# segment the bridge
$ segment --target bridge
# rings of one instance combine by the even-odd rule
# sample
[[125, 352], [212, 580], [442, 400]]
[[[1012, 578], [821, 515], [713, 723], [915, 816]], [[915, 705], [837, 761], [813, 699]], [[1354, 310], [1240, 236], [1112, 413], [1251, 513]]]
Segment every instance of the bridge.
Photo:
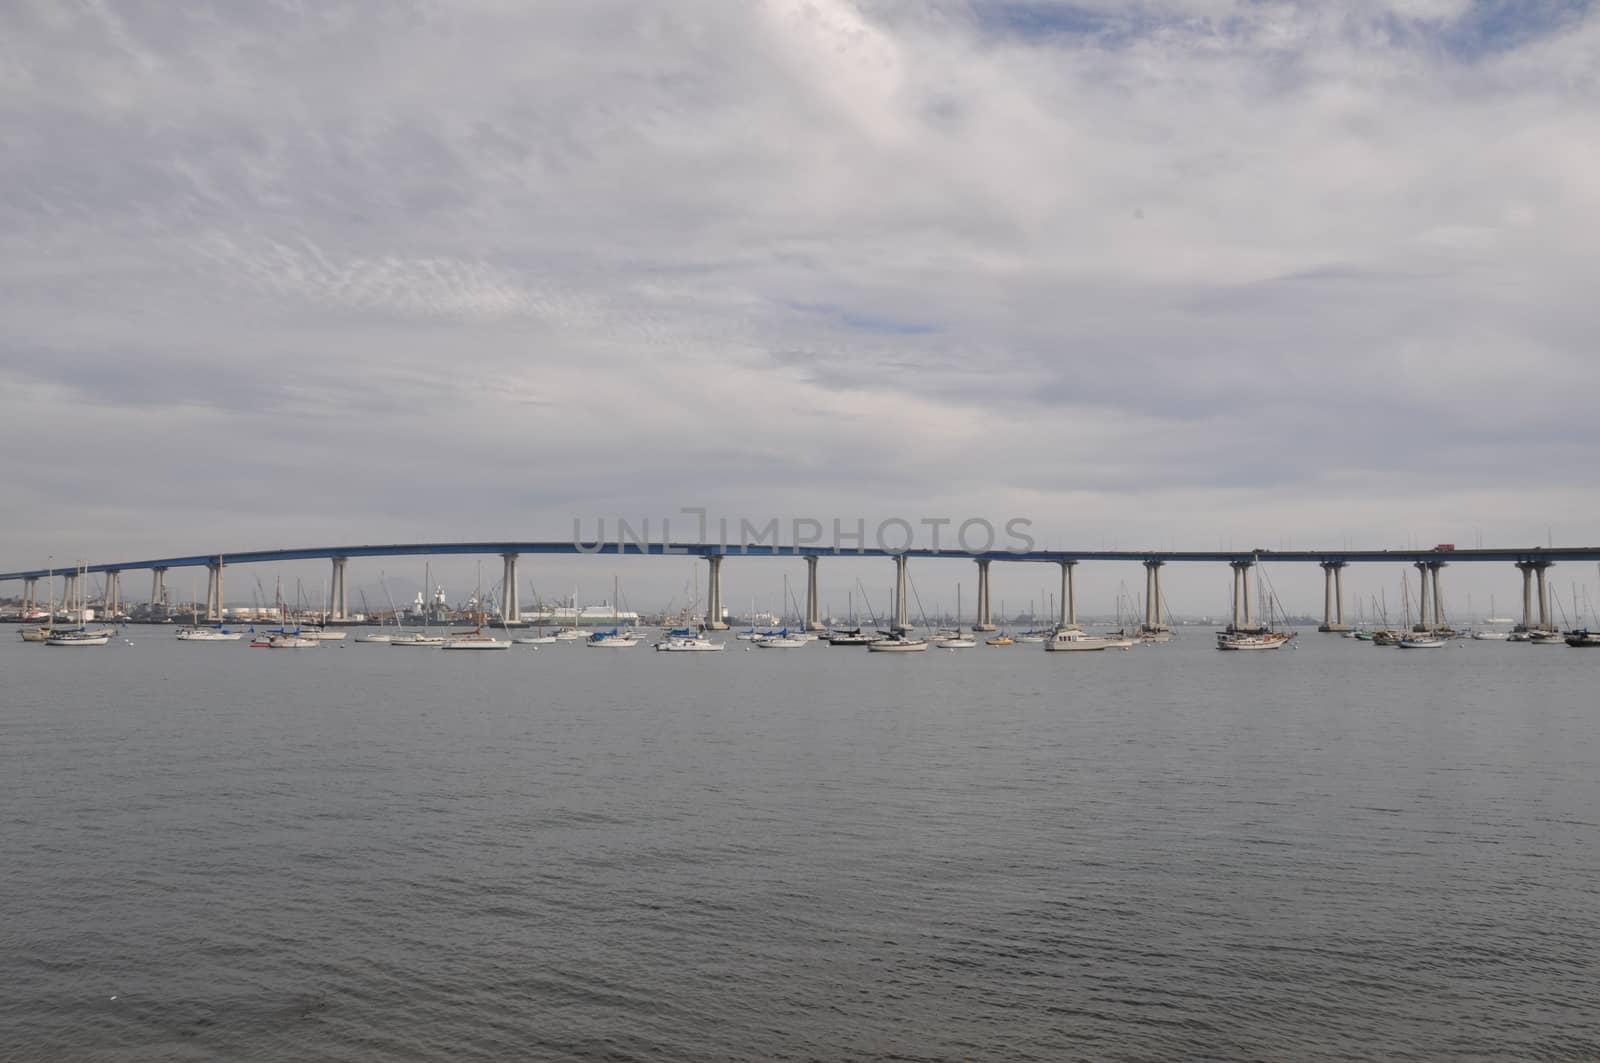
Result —
[[222, 620], [224, 568], [244, 564], [322, 560], [331, 562], [331, 621], [347, 620], [346, 569], [351, 559], [448, 556], [498, 556], [503, 560], [501, 611], [511, 622], [521, 615], [516, 566], [521, 555], [685, 556], [702, 558], [709, 564], [707, 626], [722, 630], [721, 566], [729, 557], [802, 558], [808, 563], [805, 626], [813, 631], [822, 629], [817, 577], [820, 560], [830, 557], [882, 558], [893, 560], [896, 570], [892, 625], [909, 629], [909, 563], [914, 560], [967, 560], [978, 565], [977, 630], [992, 630], [989, 569], [994, 562], [1057, 564], [1061, 570], [1060, 625], [1077, 626], [1074, 570], [1079, 563], [1095, 561], [1138, 562], [1146, 568], [1144, 629], [1164, 630], [1160, 569], [1172, 563], [1228, 564], [1233, 572], [1233, 607], [1230, 627], [1241, 632], [1260, 628], [1251, 606], [1250, 571], [1261, 562], [1318, 564], [1325, 574], [1324, 631], [1345, 631], [1342, 570], [1355, 563], [1408, 564], [1420, 570], [1422, 630], [1444, 626], [1439, 577], [1445, 565], [1464, 563], [1510, 563], [1522, 574], [1522, 627], [1527, 630], [1553, 630], [1548, 571], [1557, 562], [1600, 562], [1600, 547], [1564, 547], [1373, 550], [1134, 551], [1120, 550], [971, 550], [765, 543], [654, 542], [620, 537], [615, 541], [525, 541], [381, 544], [260, 550], [90, 564], [60, 571], [40, 569], [0, 573], [0, 584], [21, 581], [25, 614], [37, 608], [39, 581], [59, 575], [64, 579], [63, 601], [73, 598], [81, 575], [104, 574], [106, 608], [113, 613], [121, 608], [121, 575], [137, 571], [151, 572], [151, 602], [165, 598], [165, 576], [172, 569], [203, 567], [208, 571], [207, 619]]

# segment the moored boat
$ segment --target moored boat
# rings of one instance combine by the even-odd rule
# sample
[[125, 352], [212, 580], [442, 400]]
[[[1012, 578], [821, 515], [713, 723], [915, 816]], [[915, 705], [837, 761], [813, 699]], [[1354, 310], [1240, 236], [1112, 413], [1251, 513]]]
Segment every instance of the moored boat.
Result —
[[918, 652], [925, 651], [928, 647], [927, 641], [922, 639], [912, 639], [903, 633], [899, 633], [894, 635], [868, 643], [866, 648], [871, 652]]
[[721, 651], [724, 647], [724, 643], [714, 642], [701, 634], [695, 634], [688, 631], [672, 631], [663, 639], [654, 644], [654, 649], [659, 652], [712, 652]]
[[508, 650], [511, 644], [509, 640], [497, 639], [478, 628], [470, 632], [445, 639], [441, 648], [447, 650], [475, 651], [484, 650]]
[[1291, 641], [1293, 635], [1281, 632], [1268, 631], [1259, 633], [1218, 633], [1217, 649], [1227, 651], [1259, 651], [1280, 649]]
[[45, 644], [52, 646], [103, 646], [109, 643], [112, 632], [101, 630], [56, 631], [45, 639]]
[[1088, 652], [1112, 649], [1130, 649], [1134, 644], [1134, 640], [1130, 638], [1101, 636], [1089, 634], [1077, 628], [1062, 628], [1054, 633], [1044, 644], [1044, 650], [1052, 652]]
[[425, 648], [439, 648], [446, 640], [441, 636], [434, 636], [419, 632], [409, 632], [391, 636], [388, 644], [392, 647]]
[[204, 627], [189, 626], [177, 629], [175, 636], [177, 640], [184, 641], [216, 642], [227, 641], [239, 641], [242, 637], [243, 632], [233, 632], [224, 627]]

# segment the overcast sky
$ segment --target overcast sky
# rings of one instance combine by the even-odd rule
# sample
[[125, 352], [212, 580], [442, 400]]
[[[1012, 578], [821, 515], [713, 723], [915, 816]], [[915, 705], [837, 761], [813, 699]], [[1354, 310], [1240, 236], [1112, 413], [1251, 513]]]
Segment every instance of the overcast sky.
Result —
[[[6, 514], [0, 568], [290, 545], [432, 539], [567, 538], [574, 518], [668, 516], [689, 505], [736, 517], [1026, 516], [1050, 548], [1600, 543], [1595, 352], [1600, 199], [1600, 19], [1585, 3], [1544, 0], [1148, 0], [641, 2], [4, 0], [0, 5], [0, 449]], [[1221, 608], [1230, 586], [1226, 570], [1173, 580], [1193, 608]], [[672, 595], [687, 574], [643, 567], [627, 574], [640, 600]], [[776, 567], [728, 576], [730, 597], [778, 592]], [[539, 570], [545, 584], [610, 580], [597, 561]], [[1476, 586], [1514, 597], [1510, 568]], [[1132, 572], [1099, 575], [1104, 602]], [[1012, 597], [1051, 580], [1010, 575]], [[1296, 584], [1319, 603], [1320, 573]]]

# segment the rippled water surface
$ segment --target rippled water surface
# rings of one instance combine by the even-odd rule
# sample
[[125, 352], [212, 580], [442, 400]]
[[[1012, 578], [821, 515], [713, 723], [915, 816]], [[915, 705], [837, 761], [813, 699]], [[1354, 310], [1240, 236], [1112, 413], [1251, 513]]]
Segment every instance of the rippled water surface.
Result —
[[344, 643], [296, 653], [174, 642], [166, 629], [129, 628], [132, 643], [79, 651], [0, 641], [0, 1057], [9, 1060], [705, 1060], [1592, 1059], [1600, 1055], [1600, 653], [1489, 642], [1413, 654], [1307, 632], [1291, 652], [1219, 655], [1205, 633], [1124, 653], [1052, 655], [1033, 647], [880, 656], [842, 647], [682, 656], [561, 646], [472, 655]]

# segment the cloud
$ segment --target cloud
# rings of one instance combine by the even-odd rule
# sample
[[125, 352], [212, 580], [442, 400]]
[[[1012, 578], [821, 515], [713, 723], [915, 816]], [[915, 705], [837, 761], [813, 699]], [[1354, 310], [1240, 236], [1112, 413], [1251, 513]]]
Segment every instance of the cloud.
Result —
[[1600, 225], [1594, 97], [1600, 24], [1587, 4], [1374, 0], [1341, 5], [1233, 0], [942, 2], [788, 0], [754, 4], [261, 3], [227, 8], [34, 2], [16, 5], [0, 48], [0, 418], [27, 439], [85, 432], [125, 441], [108, 463], [67, 447], [0, 456], [16, 504], [6, 568], [54, 554], [157, 553], [318, 538], [495, 537], [535, 525], [559, 534], [573, 515], [670, 513], [688, 503], [751, 513], [1025, 512], [1063, 538], [1153, 543], [1174, 520], [1202, 546], [1227, 537], [1467, 538], [1467, 523], [1529, 540], [1551, 522], [1600, 542], [1584, 457], [1597, 443], [1585, 370], [1596, 318], [1585, 275]]

